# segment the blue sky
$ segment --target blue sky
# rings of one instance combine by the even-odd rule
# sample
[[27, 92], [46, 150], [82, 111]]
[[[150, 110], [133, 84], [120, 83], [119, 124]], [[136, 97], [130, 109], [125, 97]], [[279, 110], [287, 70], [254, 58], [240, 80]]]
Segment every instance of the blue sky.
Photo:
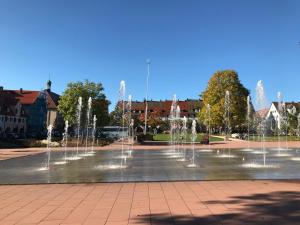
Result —
[[54, 91], [62, 93], [68, 82], [87, 79], [103, 83], [106, 94], [113, 104], [117, 101], [120, 80], [126, 80], [127, 94], [132, 94], [134, 99], [141, 100], [145, 97], [146, 59], [150, 58], [152, 62], [149, 95], [149, 99], [170, 99], [174, 93], [181, 99], [196, 98], [205, 89], [208, 79], [217, 69], [233, 69], [237, 71], [243, 84], [249, 89], [254, 97], [257, 80], [263, 80], [269, 101], [275, 100], [277, 91], [282, 91], [286, 101], [300, 101], [299, 87], [300, 81], [300, 46], [296, 44], [300, 39], [300, 0], [267, 0], [263, 1], [253, 0], [244, 1], [234, 0], [184, 1], [168, 0], [130, 0], [86, 1], [68, 0], [31, 1], [0, 0], [0, 84], [8, 89], [43, 89], [50, 73]]

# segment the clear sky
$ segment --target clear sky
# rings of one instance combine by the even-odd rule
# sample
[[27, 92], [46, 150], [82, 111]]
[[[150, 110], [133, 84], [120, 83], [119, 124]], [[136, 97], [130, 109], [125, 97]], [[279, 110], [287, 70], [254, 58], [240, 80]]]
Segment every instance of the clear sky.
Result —
[[25, 0], [0, 0], [0, 85], [7, 89], [43, 89], [50, 73], [53, 84], [52, 90], [61, 94], [68, 82], [87, 79], [103, 83], [106, 95], [114, 104], [117, 99], [120, 80], [126, 80], [127, 94], [133, 94], [133, 99], [141, 100], [145, 97], [146, 59], [151, 59], [151, 72], [149, 94], [149, 99], [170, 99], [174, 93], [181, 99], [190, 98], [197, 98], [204, 89], [210, 76], [218, 69], [233, 69], [237, 71], [243, 84], [249, 89], [254, 97], [257, 80], [263, 80], [269, 101], [275, 100], [277, 91], [282, 91], [286, 101], [300, 101], [300, 46], [296, 44], [300, 39], [300, 1], [296, 0], [194, 0], [106, 0], [85, 1], [71, 0]]

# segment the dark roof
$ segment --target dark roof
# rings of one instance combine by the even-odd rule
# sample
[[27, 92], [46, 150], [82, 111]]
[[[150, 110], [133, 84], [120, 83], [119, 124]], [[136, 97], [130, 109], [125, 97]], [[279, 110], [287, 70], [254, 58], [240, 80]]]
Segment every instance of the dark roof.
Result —
[[[300, 102], [285, 102], [285, 104], [287, 108], [292, 108], [290, 107], [294, 106], [298, 109], [300, 109]], [[276, 108], [278, 111], [278, 102], [272, 102]]]
[[47, 99], [48, 109], [57, 109], [59, 100], [60, 99], [60, 95], [56, 94], [57, 93], [52, 92], [48, 89], [45, 90], [45, 91], [47, 95]]

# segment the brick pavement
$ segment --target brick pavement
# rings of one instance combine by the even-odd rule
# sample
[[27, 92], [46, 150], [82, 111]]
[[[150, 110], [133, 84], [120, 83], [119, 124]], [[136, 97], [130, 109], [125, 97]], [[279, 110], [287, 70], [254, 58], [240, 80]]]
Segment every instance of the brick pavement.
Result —
[[268, 225], [273, 224], [300, 224], [300, 181], [200, 181], [198, 182], [166, 182], [144, 183], [125, 183], [60, 185], [56, 184], [42, 185], [6, 185], [0, 186], [0, 225], [6, 225], [59, 225], [112, 225], [155, 224], [159, 225], [172, 224], [258, 224]]

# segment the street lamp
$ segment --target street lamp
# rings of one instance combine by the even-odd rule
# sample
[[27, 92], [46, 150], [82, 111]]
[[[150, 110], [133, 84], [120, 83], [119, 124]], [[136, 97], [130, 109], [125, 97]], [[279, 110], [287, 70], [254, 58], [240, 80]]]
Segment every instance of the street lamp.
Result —
[[150, 66], [151, 62], [149, 59], [146, 61], [147, 65], [147, 71], [146, 86], [146, 92], [145, 107], [145, 118], [144, 131], [144, 135], [146, 135], [147, 129], [147, 124], [148, 108], [148, 90], [149, 82], [150, 70]]

